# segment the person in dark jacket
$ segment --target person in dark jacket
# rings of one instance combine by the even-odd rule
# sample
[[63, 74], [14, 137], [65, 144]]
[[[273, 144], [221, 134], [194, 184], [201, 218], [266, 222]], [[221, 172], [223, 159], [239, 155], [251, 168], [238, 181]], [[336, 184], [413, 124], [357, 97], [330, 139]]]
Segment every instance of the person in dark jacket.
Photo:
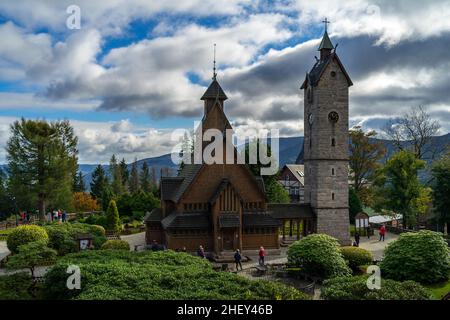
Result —
[[360, 239], [360, 234], [357, 232], [355, 232], [354, 238], [355, 236], [355, 241], [356, 247], [359, 247]]
[[205, 259], [206, 257], [205, 252], [203, 246], [200, 245], [198, 250], [197, 253], [197, 254], [200, 258]]
[[240, 270], [239, 269], [239, 265], [242, 272], [243, 269], [242, 264], [241, 262], [242, 258], [242, 257], [239, 249], [238, 248], [235, 252], [234, 257], [236, 267], [236, 271]]

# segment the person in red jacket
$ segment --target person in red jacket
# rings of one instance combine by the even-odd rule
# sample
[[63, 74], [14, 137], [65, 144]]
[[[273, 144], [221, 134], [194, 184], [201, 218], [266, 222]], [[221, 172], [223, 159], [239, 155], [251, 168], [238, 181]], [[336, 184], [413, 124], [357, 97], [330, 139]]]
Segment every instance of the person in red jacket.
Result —
[[384, 225], [382, 225], [379, 230], [379, 237], [380, 235], [379, 241], [383, 240], [384, 242], [385, 238], [386, 229]]
[[263, 246], [261, 246], [259, 252], [259, 264], [262, 266], [264, 266], [265, 255], [265, 251]]

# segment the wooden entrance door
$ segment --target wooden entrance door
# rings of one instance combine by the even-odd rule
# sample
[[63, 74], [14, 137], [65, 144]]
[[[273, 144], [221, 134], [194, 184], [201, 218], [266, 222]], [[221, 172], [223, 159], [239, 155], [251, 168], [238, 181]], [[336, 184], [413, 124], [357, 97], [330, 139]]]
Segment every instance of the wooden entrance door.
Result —
[[222, 233], [223, 235], [223, 250], [234, 250], [234, 238], [235, 234], [234, 233], [234, 229], [223, 229]]

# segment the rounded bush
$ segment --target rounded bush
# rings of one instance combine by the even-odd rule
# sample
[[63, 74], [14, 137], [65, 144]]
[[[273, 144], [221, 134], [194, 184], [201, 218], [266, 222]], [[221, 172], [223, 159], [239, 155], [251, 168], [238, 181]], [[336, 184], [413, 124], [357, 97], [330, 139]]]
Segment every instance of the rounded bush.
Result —
[[9, 250], [13, 253], [18, 253], [18, 247], [25, 244], [35, 241], [41, 241], [48, 242], [48, 234], [44, 228], [36, 225], [24, 225], [16, 228], [10, 232], [7, 238], [7, 246]]
[[102, 250], [106, 250], [110, 249], [115, 250], [130, 250], [130, 246], [129, 246], [128, 242], [127, 242], [123, 240], [107, 240], [101, 247]]
[[58, 224], [54, 223], [45, 226], [49, 237], [49, 247], [57, 250], [59, 256], [78, 251], [78, 242], [76, 239], [77, 234], [91, 234], [93, 237], [94, 248], [98, 249], [106, 240], [104, 227], [80, 223], [68, 223]]
[[347, 276], [351, 275], [351, 271], [347, 265], [339, 249], [340, 247], [338, 241], [334, 238], [324, 234], [313, 234], [293, 243], [288, 249], [288, 260], [289, 264], [297, 266], [301, 268], [303, 272], [324, 278], [329, 278], [341, 276]]
[[429, 293], [425, 288], [413, 281], [398, 282], [390, 279], [382, 279], [381, 282], [380, 289], [376, 289], [370, 290], [367, 285], [368, 275], [363, 276], [347, 277], [338, 277], [324, 281], [321, 291], [321, 298], [327, 300], [428, 300], [432, 298]]
[[389, 244], [384, 254], [384, 258], [380, 266], [382, 271], [383, 276], [399, 281], [410, 280], [426, 284], [436, 283], [448, 279], [450, 268], [449, 249], [447, 244], [442, 235], [442, 234], [430, 231], [402, 233], [397, 240]]
[[349, 267], [353, 270], [356, 270], [359, 266], [372, 264], [373, 260], [373, 256], [371, 252], [365, 249], [360, 248], [358, 247], [354, 247], [348, 246], [346, 247], [341, 247], [340, 250], [344, 258], [348, 263]]

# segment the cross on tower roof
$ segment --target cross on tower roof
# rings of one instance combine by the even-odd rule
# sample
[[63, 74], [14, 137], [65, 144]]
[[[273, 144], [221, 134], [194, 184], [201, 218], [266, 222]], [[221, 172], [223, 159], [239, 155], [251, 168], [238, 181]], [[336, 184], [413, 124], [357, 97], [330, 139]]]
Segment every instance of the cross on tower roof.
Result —
[[214, 53], [213, 68], [213, 78], [211, 79], [216, 80], [217, 75], [216, 70], [216, 44], [214, 44]]
[[326, 17], [322, 22], [324, 23], [325, 27], [325, 33], [327, 30], [327, 25], [331, 23]]

